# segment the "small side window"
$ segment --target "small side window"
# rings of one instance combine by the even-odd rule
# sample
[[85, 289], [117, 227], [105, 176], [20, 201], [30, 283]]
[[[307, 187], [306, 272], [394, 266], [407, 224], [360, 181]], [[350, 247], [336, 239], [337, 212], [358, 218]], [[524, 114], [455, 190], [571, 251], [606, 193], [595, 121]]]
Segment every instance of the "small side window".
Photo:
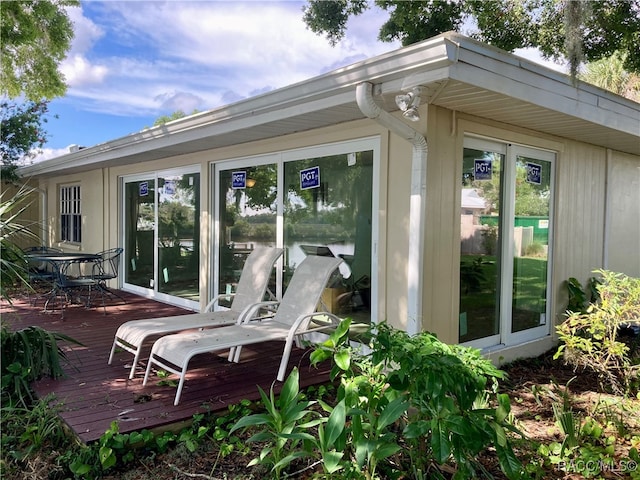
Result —
[[81, 203], [80, 186], [66, 186], [60, 188], [60, 240], [79, 244], [82, 240], [81, 223]]

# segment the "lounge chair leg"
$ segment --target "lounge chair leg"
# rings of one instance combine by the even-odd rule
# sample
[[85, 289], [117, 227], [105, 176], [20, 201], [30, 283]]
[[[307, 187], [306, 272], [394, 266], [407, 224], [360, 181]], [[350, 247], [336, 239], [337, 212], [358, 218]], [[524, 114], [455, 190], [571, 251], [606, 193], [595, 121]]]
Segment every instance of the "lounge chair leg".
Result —
[[289, 337], [286, 342], [281, 361], [277, 378], [277, 380], [281, 382], [284, 381], [285, 375], [289, 360], [290, 355], [293, 345], [294, 338]]
[[186, 375], [186, 373], [183, 369], [183, 371], [180, 375], [179, 385], [178, 386], [174, 402], [174, 406], [178, 406], [180, 398]]
[[132, 364], [131, 371], [130, 369], [129, 379], [131, 380], [134, 378], [135, 374], [135, 369], [138, 362], [141, 353], [141, 349], [139, 347], [136, 351]]
[[108, 365], [111, 365], [112, 363], [115, 352], [116, 346], [116, 341], [114, 340], [110, 354], [108, 362]]
[[151, 357], [150, 357], [148, 362], [143, 381], [143, 386], [146, 386], [148, 379], [149, 378], [152, 365], [152, 362]]
[[236, 346], [238, 347], [234, 347], [234, 351], [233, 362], [235, 363], [239, 363], [240, 359], [241, 352], [242, 350], [242, 346]]

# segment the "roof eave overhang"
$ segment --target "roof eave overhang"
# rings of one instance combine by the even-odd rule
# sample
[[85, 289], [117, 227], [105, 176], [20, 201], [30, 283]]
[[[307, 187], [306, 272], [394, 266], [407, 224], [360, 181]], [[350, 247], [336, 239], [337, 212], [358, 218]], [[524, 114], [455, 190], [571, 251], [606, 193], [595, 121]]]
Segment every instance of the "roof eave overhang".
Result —
[[18, 172], [23, 176], [58, 175], [67, 171], [76, 171], [124, 163], [131, 163], [132, 159], [140, 161], [162, 158], [162, 154], [155, 156], [153, 152], [162, 152], [168, 149], [177, 154], [193, 153], [204, 149], [188, 147], [201, 140], [208, 139], [269, 124], [273, 126], [271, 136], [278, 136], [296, 132], [296, 128], [284, 127], [278, 128], [278, 124], [294, 117], [309, 115], [343, 105], [353, 105], [357, 115], [348, 119], [365, 118], [357, 109], [355, 101], [355, 86], [362, 81], [382, 82], [401, 85], [405, 75], [424, 70], [439, 70], [445, 77], [447, 67], [455, 62], [455, 45], [445, 41], [443, 37], [436, 37], [429, 41], [372, 58], [297, 84], [232, 104], [141, 131], [101, 144], [61, 156], [44, 162], [21, 168]]
[[357, 84], [366, 81], [375, 84], [375, 92], [388, 110], [396, 109], [393, 99], [396, 93], [418, 86], [430, 86], [425, 100], [439, 106], [521, 127], [640, 155], [640, 105], [631, 101], [584, 83], [572, 84], [568, 76], [454, 33], [447, 33], [426, 41], [372, 58], [303, 82], [236, 103], [171, 122], [21, 169], [19, 173], [24, 176], [47, 176], [158, 159], [275, 137], [364, 118], [356, 105], [355, 92]]

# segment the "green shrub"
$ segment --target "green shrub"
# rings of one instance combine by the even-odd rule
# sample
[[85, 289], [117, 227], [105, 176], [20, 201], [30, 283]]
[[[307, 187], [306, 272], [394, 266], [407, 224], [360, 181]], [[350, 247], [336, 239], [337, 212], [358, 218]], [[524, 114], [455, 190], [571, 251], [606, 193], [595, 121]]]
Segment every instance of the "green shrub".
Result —
[[[440, 471], [445, 463], [454, 462], [457, 468], [454, 478], [460, 479], [481, 477], [483, 471], [475, 461], [480, 452], [490, 447], [495, 449], [502, 469], [508, 478], [522, 478], [524, 468], [513, 452], [507, 431], [517, 431], [508, 421], [510, 406], [508, 395], [497, 394], [498, 380], [505, 376], [475, 349], [442, 343], [434, 336], [428, 333], [411, 336], [384, 323], [376, 325], [372, 333], [371, 354], [361, 355], [348, 345], [349, 320], [345, 320], [331, 337], [312, 354], [312, 362], [319, 362], [333, 356], [335, 364], [331, 374], [341, 382], [336, 401], [346, 410], [345, 419], [335, 440], [336, 453], [341, 454], [342, 465], [347, 471], [353, 462], [365, 478], [375, 478], [376, 471], [385, 471], [385, 479], [405, 474], [427, 478], [444, 478]], [[382, 462], [400, 451], [400, 441], [404, 444], [410, 463]]]
[[66, 341], [81, 346], [81, 343], [66, 335], [48, 331], [36, 326], [32, 326], [16, 331], [10, 331], [6, 325], [2, 325], [0, 330], [1, 384], [1, 397], [4, 404], [17, 405], [27, 408], [34, 400], [30, 385], [31, 382], [44, 376], [55, 378], [63, 377], [64, 373], [61, 362], [69, 363], [66, 353], [58, 345], [58, 341]]
[[592, 370], [598, 374], [602, 388], [609, 389], [617, 394], [629, 393], [638, 373], [638, 365], [632, 365], [629, 346], [620, 340], [619, 333], [622, 326], [629, 324], [640, 325], [640, 279], [629, 277], [623, 274], [599, 269], [602, 279], [597, 287], [599, 299], [584, 311], [569, 312], [568, 318], [556, 328], [561, 344], [553, 358], [564, 357], [565, 361], [576, 369], [581, 368]]

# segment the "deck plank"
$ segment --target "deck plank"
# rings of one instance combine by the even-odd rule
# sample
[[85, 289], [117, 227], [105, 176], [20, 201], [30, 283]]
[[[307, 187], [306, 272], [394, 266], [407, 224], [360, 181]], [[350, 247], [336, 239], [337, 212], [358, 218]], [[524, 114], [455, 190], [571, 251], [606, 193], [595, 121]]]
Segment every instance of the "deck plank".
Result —
[[[96, 441], [110, 426], [111, 422], [118, 421], [120, 432], [124, 433], [144, 429], [163, 430], [190, 421], [194, 414], [221, 411], [243, 399], [259, 400], [258, 386], [267, 391], [273, 383], [277, 392], [282, 384], [275, 382], [284, 342], [268, 342], [243, 348], [241, 362], [237, 364], [227, 362], [225, 353], [199, 355], [192, 360], [179, 405], [174, 407], [175, 387], [158, 384], [160, 378], [152, 378], [146, 388], [142, 386], [145, 365], [140, 366], [134, 379], [128, 380], [129, 366], [133, 356], [124, 352], [116, 353], [113, 364], [107, 364], [115, 331], [124, 321], [193, 313], [187, 310], [123, 292], [119, 292], [126, 300], [126, 305], [118, 301], [108, 304], [106, 316], [102, 307], [89, 309], [78, 306], [67, 308], [63, 320], [59, 312], [42, 313], [42, 304], [32, 306], [24, 299], [16, 299], [13, 306], [0, 302], [0, 316], [11, 329], [17, 330], [32, 325], [67, 335], [81, 342], [83, 347], [64, 343], [60, 344], [75, 367], [65, 366], [66, 378], [56, 379], [44, 378], [35, 382], [33, 388], [40, 399], [49, 394], [56, 395], [52, 403], [59, 405], [61, 418], [83, 442]], [[297, 365], [300, 371], [300, 382], [302, 387], [328, 382], [329, 368], [326, 364], [318, 368], [309, 366], [309, 351], [294, 348], [291, 355], [288, 371]]]

